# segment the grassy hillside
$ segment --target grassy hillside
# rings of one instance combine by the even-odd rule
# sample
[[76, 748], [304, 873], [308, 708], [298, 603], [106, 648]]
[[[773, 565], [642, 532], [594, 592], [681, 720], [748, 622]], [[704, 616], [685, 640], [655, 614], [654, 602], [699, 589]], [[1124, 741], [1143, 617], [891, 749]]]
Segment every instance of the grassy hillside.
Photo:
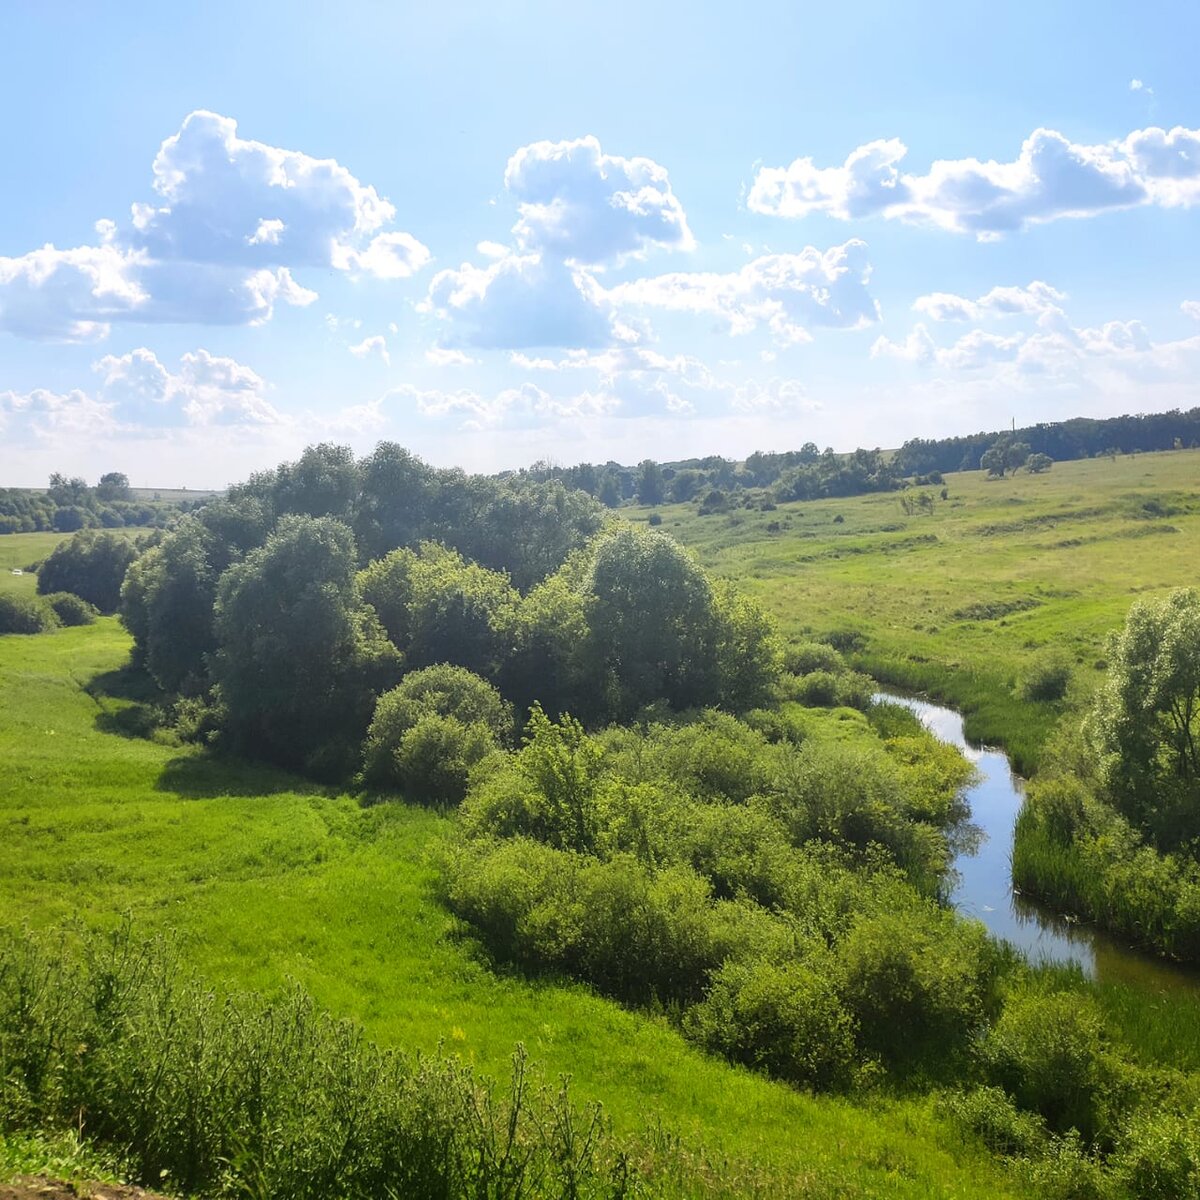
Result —
[[[424, 810], [392, 805], [363, 811], [346, 796], [329, 794], [279, 772], [233, 763], [136, 736], [148, 724], [122, 668], [130, 641], [110, 617], [93, 626], [0, 641], [0, 916], [5, 924], [108, 926], [128, 912], [140, 929], [173, 928], [184, 932], [194, 965], [217, 983], [273, 992], [295, 978], [335, 1013], [356, 1018], [382, 1043], [432, 1049], [441, 1041], [490, 1074], [504, 1076], [514, 1042], [523, 1041], [548, 1080], [569, 1072], [578, 1097], [603, 1101], [619, 1129], [638, 1130], [654, 1118], [719, 1158], [732, 1160], [738, 1175], [763, 1174], [763, 1194], [898, 1196], [1015, 1195], [1015, 1186], [979, 1149], [967, 1148], [934, 1113], [931, 1099], [880, 1099], [869, 1104], [810, 1098], [691, 1049], [664, 1021], [634, 1015], [578, 986], [530, 982], [490, 970], [429, 895], [428, 851], [446, 833], [446, 819]], [[25, 561], [44, 552], [22, 535], [0, 543]], [[4, 576], [32, 589], [33, 579]]]
[[[1032, 767], [1056, 715], [1052, 707], [1023, 703], [1013, 692], [1022, 673], [1049, 651], [1062, 651], [1074, 665], [1076, 692], [1085, 694], [1096, 681], [1106, 633], [1120, 624], [1137, 595], [1200, 582], [1200, 451], [1181, 451], [1055, 464], [1049, 473], [988, 480], [981, 471], [946, 476], [948, 499], [940, 499], [940, 487], [917, 488], [933, 498], [933, 512], [908, 515], [897, 493], [782, 505], [772, 512], [741, 510], [700, 517], [693, 505], [659, 507], [664, 529], [695, 549], [704, 564], [758, 597], [793, 639], [844, 631], [860, 634], [857, 665], [898, 685], [929, 691], [966, 711], [970, 737], [1004, 742], [1024, 770]], [[650, 509], [628, 509], [630, 519], [647, 520]]]

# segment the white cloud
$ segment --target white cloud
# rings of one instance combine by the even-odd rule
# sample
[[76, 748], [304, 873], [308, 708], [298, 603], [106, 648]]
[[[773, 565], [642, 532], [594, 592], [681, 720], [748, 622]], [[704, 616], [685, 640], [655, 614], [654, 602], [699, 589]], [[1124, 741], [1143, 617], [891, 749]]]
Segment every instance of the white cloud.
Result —
[[449, 349], [435, 344], [426, 350], [424, 356], [427, 362], [435, 366], [469, 365], [474, 364], [477, 360], [471, 357], [461, 350]]
[[745, 333], [765, 324], [779, 342], [785, 344], [810, 340], [809, 326], [854, 329], [878, 320], [878, 306], [867, 290], [871, 272], [864, 242], [853, 240], [822, 252], [810, 246], [800, 253], [767, 255], [754, 260], [737, 271], [726, 273], [674, 273], [644, 278], [616, 286], [606, 294], [614, 304], [716, 316], [727, 323], [732, 334]]
[[949, 293], [933, 293], [919, 297], [913, 304], [913, 309], [936, 321], [977, 321], [987, 316], [1023, 315], [1040, 313], [1058, 305], [1066, 299], [1066, 295], [1044, 282], [1034, 281], [1027, 286], [997, 287], [975, 300]]
[[761, 167], [756, 174], [746, 203], [753, 212], [798, 219], [818, 212], [843, 220], [874, 215], [927, 224], [985, 239], [1063, 217], [1086, 217], [1108, 210], [1144, 205], [1189, 206], [1200, 201], [1200, 131], [1178, 127], [1168, 132], [1154, 127], [1132, 132], [1123, 140], [1095, 145], [1074, 143], [1057, 131], [1041, 128], [1029, 135], [1015, 160], [1004, 162], [971, 158], [934, 161], [925, 175], [907, 174], [900, 169], [908, 148], [898, 139], [872, 142], [854, 150], [841, 166], [817, 167], [811, 158], [799, 158], [786, 167]]
[[392, 279], [410, 276], [430, 261], [429, 251], [410, 234], [384, 230], [396, 214], [393, 206], [338, 163], [240, 138], [234, 120], [200, 110], [187, 116], [179, 132], [163, 142], [153, 164], [154, 204], [134, 203], [126, 226], [106, 218], [95, 222], [101, 245], [59, 250], [51, 245], [14, 258], [0, 258], [0, 329], [25, 336], [75, 341], [102, 339], [117, 321], [255, 325], [270, 319], [277, 303], [302, 306], [314, 302], [317, 294], [292, 277], [298, 268], [334, 269]]
[[649, 248], [690, 249], [694, 244], [682, 206], [672, 192], [667, 170], [649, 158], [627, 158], [605, 154], [596, 138], [589, 136], [572, 141], [541, 141], [521, 148], [509, 160], [505, 173], [505, 188], [519, 203], [520, 218], [513, 231], [518, 244], [524, 251], [545, 252], [565, 261], [595, 265], [646, 252]]
[[63, 441], [87, 440], [105, 436], [115, 429], [113, 406], [77, 389], [63, 395], [45, 389], [35, 389], [27, 393], [0, 392], [0, 429], [4, 430], [7, 440], [13, 443], [25, 442], [31, 439]]
[[814, 411], [822, 407], [810, 397], [800, 381], [790, 378], [771, 378], [765, 385], [751, 379], [735, 390], [731, 403], [735, 411], [754, 414], [771, 413], [778, 414], [803, 411]]
[[282, 423], [283, 417], [266, 399], [267, 384], [255, 371], [231, 358], [213, 355], [203, 348], [182, 355], [178, 371], [171, 372], [145, 347], [121, 356], [107, 355], [93, 365], [101, 380], [97, 398], [110, 410], [115, 424], [127, 428], [151, 428], [186, 425], [270, 425]]
[[1200, 320], [1200, 301], [1187, 300], [1182, 302], [1180, 307], [1184, 314], [1196, 320]]
[[936, 360], [937, 349], [925, 325], [918, 323], [909, 333], [903, 342], [897, 342], [882, 336], [875, 341], [871, 349], [871, 358], [889, 357], [922, 365], [926, 365]]
[[390, 365], [390, 355], [388, 350], [386, 338], [382, 335], [373, 335], [364, 339], [359, 343], [348, 347], [350, 353], [354, 356], [360, 358], [366, 358], [373, 354], [377, 354], [386, 365]]
[[565, 263], [541, 254], [508, 255], [480, 268], [465, 262], [461, 268], [442, 270], [432, 280], [427, 299], [419, 306], [421, 311], [433, 312], [451, 325], [442, 342], [449, 348], [511, 349], [544, 346], [596, 347], [608, 344], [614, 337], [603, 295], [589, 275]]

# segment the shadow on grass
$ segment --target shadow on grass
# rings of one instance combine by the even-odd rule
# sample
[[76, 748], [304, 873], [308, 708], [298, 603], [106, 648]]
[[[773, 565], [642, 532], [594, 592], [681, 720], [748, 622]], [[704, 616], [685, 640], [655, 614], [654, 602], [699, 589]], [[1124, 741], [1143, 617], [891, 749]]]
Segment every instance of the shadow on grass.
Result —
[[99, 709], [95, 719], [96, 728], [102, 732], [130, 738], [150, 738], [160, 722], [161, 714], [158, 705], [161, 695], [154, 682], [144, 670], [128, 665], [121, 668], [96, 675], [83, 686]]
[[173, 758], [164, 767], [155, 784], [156, 790], [171, 793], [187, 799], [207, 799], [221, 797], [250, 797], [272, 795], [287, 792], [321, 794], [322, 789], [310, 782], [276, 768], [213, 752], [198, 752]]

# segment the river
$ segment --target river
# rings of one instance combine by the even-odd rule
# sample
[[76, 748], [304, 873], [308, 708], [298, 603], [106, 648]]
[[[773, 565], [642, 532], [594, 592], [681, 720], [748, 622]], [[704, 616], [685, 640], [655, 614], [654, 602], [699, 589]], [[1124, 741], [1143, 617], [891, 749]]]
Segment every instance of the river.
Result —
[[875, 697], [910, 708], [936, 737], [959, 748], [977, 769], [977, 781], [966, 793], [976, 837], [970, 837], [953, 862], [956, 880], [950, 899], [962, 913], [979, 918], [993, 934], [1014, 944], [1034, 962], [1076, 962], [1088, 976], [1103, 982], [1120, 982], [1163, 993], [1183, 989], [1200, 992], [1200, 975], [1138, 952], [1097, 930], [1068, 920], [1014, 892], [1011, 879], [1011, 855], [1015, 820], [1022, 802], [1023, 782], [1013, 771], [1005, 754], [996, 749], [971, 745], [964, 735], [963, 717], [955, 711], [926, 701], [882, 692]]

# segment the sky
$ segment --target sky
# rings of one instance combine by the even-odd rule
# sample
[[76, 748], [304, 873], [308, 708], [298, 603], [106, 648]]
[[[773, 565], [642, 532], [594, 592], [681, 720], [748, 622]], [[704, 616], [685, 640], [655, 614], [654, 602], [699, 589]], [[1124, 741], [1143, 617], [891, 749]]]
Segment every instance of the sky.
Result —
[[1189, 3], [853, 3], [457, 2], [435, 5], [361, 0], [183, 4], [13, 0], [0, 8], [0, 381], [0, 486], [39, 486], [55, 470], [90, 478], [118, 469], [140, 487], [221, 487], [328, 440], [366, 453], [380, 440], [398, 441], [436, 465], [496, 472], [537, 462], [636, 461], [829, 445], [841, 450], [1076, 416], [1157, 411], [1200, 404], [1200, 5]]

